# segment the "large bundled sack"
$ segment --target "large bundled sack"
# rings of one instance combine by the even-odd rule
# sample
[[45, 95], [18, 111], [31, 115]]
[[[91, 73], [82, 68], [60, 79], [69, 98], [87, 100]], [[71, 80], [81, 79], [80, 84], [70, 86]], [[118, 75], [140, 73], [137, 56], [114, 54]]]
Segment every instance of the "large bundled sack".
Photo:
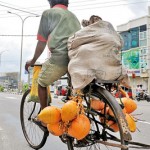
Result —
[[83, 88], [90, 83], [93, 79], [106, 80], [106, 81], [111, 80], [119, 80], [123, 79], [126, 74], [126, 72], [122, 70], [121, 57], [121, 49], [123, 45], [123, 44], [122, 40], [120, 36], [115, 30], [111, 24], [111, 23], [101, 20], [84, 28], [83, 28], [77, 32], [71, 37], [68, 40], [68, 53], [70, 60], [68, 67], [68, 70], [71, 77], [72, 84], [74, 89], [81, 89]]

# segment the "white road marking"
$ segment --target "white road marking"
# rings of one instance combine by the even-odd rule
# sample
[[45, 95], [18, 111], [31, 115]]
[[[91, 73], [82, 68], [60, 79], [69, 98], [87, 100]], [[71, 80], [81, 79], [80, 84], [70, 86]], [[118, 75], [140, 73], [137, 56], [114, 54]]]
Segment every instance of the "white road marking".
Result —
[[16, 99], [18, 98], [12, 97], [7, 97], [6, 98], [12, 99]]
[[143, 121], [139, 121], [137, 122], [148, 124], [150, 125], [150, 122]]

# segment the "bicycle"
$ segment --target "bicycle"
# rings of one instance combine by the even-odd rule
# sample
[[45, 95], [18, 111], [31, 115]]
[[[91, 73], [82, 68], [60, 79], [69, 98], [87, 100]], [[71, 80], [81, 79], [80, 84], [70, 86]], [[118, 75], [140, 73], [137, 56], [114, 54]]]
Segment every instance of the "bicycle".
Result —
[[[118, 81], [108, 81], [110, 82], [93, 80], [93, 81], [82, 90], [83, 95], [82, 97], [84, 100], [84, 107], [86, 110], [86, 114], [88, 117], [91, 123], [91, 128], [89, 134], [83, 139], [78, 141], [78, 140], [72, 137], [67, 134], [63, 134], [60, 138], [63, 143], [67, 144], [68, 150], [83, 149], [97, 150], [101, 149], [101, 145], [105, 145], [108, 149], [112, 149], [110, 148], [115, 147], [115, 150], [117, 149], [124, 150], [128, 150], [131, 148], [129, 147], [138, 148], [150, 149], [150, 145], [132, 141], [132, 137], [127, 126], [127, 121], [126, 123], [125, 117], [122, 111], [121, 105], [114, 99], [116, 98], [112, 96], [111, 92], [111, 88], [113, 85], [118, 83]], [[43, 147], [46, 141], [49, 134], [49, 132], [40, 126], [35, 123], [34, 119], [39, 113], [41, 109], [39, 103], [35, 102], [28, 102], [28, 97], [30, 92], [30, 88], [29, 90], [25, 92], [22, 98], [20, 110], [20, 117], [22, 129], [26, 140], [30, 146], [34, 149], [39, 149]], [[111, 119], [116, 122], [119, 128], [119, 132], [115, 133], [108, 125], [107, 127], [106, 121], [108, 118], [108, 116], [106, 112], [106, 106], [109, 106], [112, 110], [114, 114], [115, 117], [110, 117], [109, 115], [109, 119]], [[90, 105], [90, 101], [91, 97], [95, 97], [95, 98], [104, 102], [105, 103], [104, 108], [104, 112], [102, 113], [91, 108]], [[72, 91], [70, 79], [69, 77], [62, 78], [68, 80], [68, 91], [67, 95], [68, 97], [71, 93], [71, 89]], [[99, 116], [103, 117], [104, 121], [102, 122], [99, 120]], [[133, 145], [134, 146], [129, 146], [129, 145]]]

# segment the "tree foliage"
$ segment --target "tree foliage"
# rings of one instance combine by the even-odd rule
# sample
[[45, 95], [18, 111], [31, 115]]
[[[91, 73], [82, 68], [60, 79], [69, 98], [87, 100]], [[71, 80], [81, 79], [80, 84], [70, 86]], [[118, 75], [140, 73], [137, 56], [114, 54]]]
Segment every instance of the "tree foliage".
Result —
[[27, 83], [23, 85], [23, 93], [29, 89], [29, 84]]
[[1, 84], [0, 86], [0, 92], [3, 92], [4, 90], [4, 88]]

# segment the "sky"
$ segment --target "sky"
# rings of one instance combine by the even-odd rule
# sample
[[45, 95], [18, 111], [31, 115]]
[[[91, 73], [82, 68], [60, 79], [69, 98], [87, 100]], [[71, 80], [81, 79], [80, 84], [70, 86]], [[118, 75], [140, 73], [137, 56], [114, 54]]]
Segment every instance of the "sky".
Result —
[[[34, 53], [37, 41], [36, 36], [38, 29], [41, 15], [43, 11], [50, 8], [47, 0], [0, 0], [0, 57], [0, 72], [19, 72], [20, 68], [21, 48], [21, 44], [22, 22], [21, 17], [23, 20], [25, 19], [23, 27], [23, 31], [24, 37], [23, 36], [22, 59], [22, 79], [27, 82], [27, 75], [23, 72], [25, 72], [24, 67], [26, 61], [31, 59]], [[135, 19], [143, 16], [148, 15], [148, 7], [150, 4], [150, 0], [70, 0], [69, 10], [73, 12], [79, 19], [80, 23], [82, 19], [89, 19], [91, 15], [96, 15], [100, 16], [104, 20], [111, 22], [115, 29], [117, 30], [117, 26], [128, 22], [133, 19]], [[47, 47], [38, 60], [39, 62], [43, 62], [47, 57]], [[7, 12], [10, 10], [11, 14]], [[35, 17], [38, 15], [40, 17]]]

